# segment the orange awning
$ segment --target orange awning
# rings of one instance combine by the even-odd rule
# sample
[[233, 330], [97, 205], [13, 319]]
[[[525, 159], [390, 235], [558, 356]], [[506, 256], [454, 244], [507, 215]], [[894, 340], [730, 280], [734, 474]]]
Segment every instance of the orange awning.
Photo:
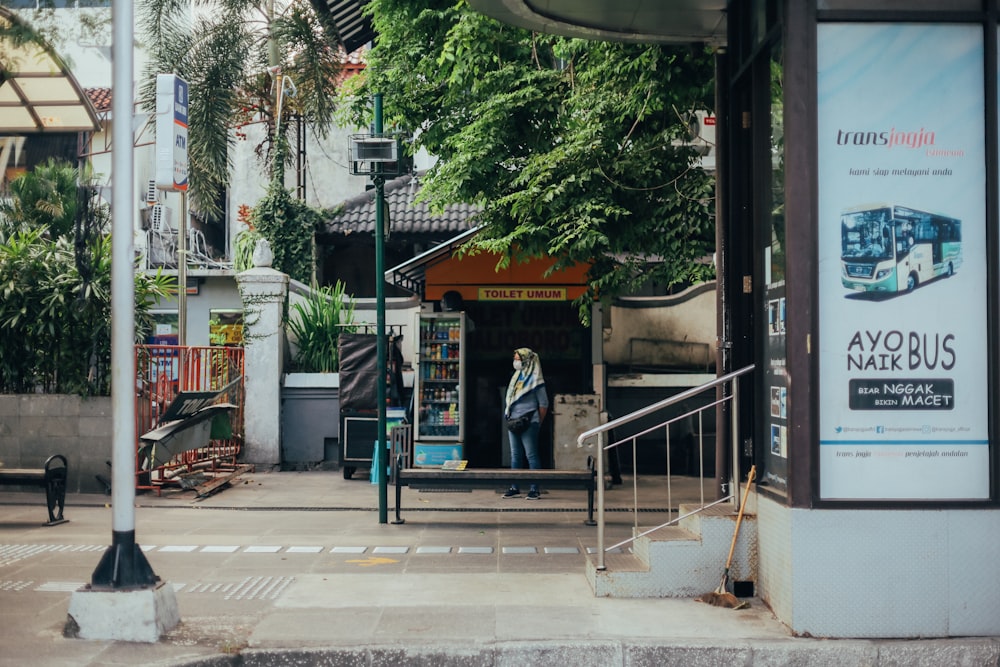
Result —
[[556, 261], [549, 259], [536, 259], [523, 263], [512, 261], [507, 268], [497, 271], [496, 266], [499, 258], [495, 255], [480, 254], [459, 259], [453, 256], [442, 262], [427, 268], [424, 299], [433, 301], [440, 300], [444, 293], [451, 290], [459, 292], [465, 301], [563, 301], [575, 299], [585, 293], [587, 266], [575, 266], [570, 269], [557, 271], [546, 277], [545, 274]]
[[544, 276], [556, 261], [549, 258], [536, 259], [521, 263], [514, 261], [505, 269], [495, 270], [499, 259], [496, 255], [483, 253], [458, 259], [454, 252], [479, 230], [472, 229], [406, 262], [385, 272], [386, 280], [420, 295], [423, 301], [439, 301], [447, 291], [458, 291], [465, 301], [568, 301], [579, 297], [586, 292], [586, 276], [589, 266], [579, 265]]

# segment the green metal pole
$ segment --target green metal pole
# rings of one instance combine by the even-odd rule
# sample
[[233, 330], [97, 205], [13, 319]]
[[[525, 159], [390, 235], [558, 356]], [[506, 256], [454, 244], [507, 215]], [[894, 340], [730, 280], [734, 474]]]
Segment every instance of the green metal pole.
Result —
[[[384, 524], [388, 523], [387, 498], [387, 466], [386, 435], [387, 417], [386, 408], [387, 342], [385, 331], [384, 260], [384, 179], [382, 172], [382, 163], [376, 163], [375, 183], [376, 187], [376, 213], [375, 236], [376, 264], [377, 334], [377, 358], [378, 442], [376, 446], [377, 453], [375, 460], [379, 490], [379, 523]], [[374, 97], [374, 133], [379, 136], [383, 131], [382, 94], [376, 93]]]

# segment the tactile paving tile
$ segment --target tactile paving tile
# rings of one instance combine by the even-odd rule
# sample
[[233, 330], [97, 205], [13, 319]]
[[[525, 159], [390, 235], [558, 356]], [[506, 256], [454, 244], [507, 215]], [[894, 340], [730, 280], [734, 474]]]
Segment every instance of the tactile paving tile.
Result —
[[458, 554], [493, 554], [493, 547], [476, 547], [458, 547]]
[[270, 600], [276, 599], [287, 586], [294, 581], [295, 577], [277, 576], [257, 576], [255, 577], [247, 577], [233, 588], [224, 594], [224, 599], [249, 600], [259, 599]]
[[375, 546], [372, 551], [373, 553], [392, 554], [406, 554], [409, 550], [409, 546]]
[[452, 547], [446, 546], [419, 546], [416, 550], [416, 554], [447, 554], [451, 553]]
[[527, 546], [512, 546], [508, 547], [502, 547], [502, 553], [507, 554], [533, 554], [537, 553], [537, 549], [535, 547]]
[[331, 549], [331, 553], [359, 554], [363, 554], [367, 551], [367, 547], [361, 546], [336, 546]]
[[0, 591], [7, 592], [16, 592], [29, 589], [34, 583], [32, 580], [15, 580], [11, 581], [0, 581]]
[[89, 552], [106, 550], [108, 546], [102, 545], [46, 545], [5, 544], [0, 546], [0, 567], [13, 563], [38, 554], [57, 552]]

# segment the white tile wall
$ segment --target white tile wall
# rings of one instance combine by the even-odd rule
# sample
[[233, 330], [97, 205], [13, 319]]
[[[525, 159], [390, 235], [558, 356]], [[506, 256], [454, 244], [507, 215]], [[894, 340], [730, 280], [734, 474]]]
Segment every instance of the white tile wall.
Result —
[[758, 592], [779, 618], [796, 633], [832, 637], [897, 637], [1000, 636], [1000, 510], [791, 510], [765, 498], [759, 498], [758, 527], [760, 542]]

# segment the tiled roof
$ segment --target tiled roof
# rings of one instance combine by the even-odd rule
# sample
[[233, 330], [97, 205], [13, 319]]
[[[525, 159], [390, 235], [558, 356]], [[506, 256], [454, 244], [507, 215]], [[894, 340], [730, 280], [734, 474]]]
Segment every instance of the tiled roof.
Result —
[[[420, 189], [420, 173], [405, 175], [385, 182], [384, 195], [388, 208], [390, 231], [394, 234], [439, 234], [446, 233], [449, 237], [468, 230], [476, 224], [473, 219], [480, 207], [466, 204], [449, 205], [441, 214], [432, 213], [426, 202], [414, 202]], [[343, 212], [327, 220], [324, 226], [327, 234], [345, 235], [361, 232], [372, 233], [375, 227], [375, 190], [371, 189], [360, 195], [347, 200], [343, 204]]]
[[368, 49], [364, 46], [346, 54], [341, 48], [341, 54], [342, 62], [341, 69], [337, 76], [336, 85], [338, 89], [343, 82], [364, 71], [366, 67], [365, 55]]
[[111, 110], [112, 100], [112, 89], [109, 87], [101, 87], [97, 88], [86, 88], [85, 93], [98, 113], [106, 112]]

